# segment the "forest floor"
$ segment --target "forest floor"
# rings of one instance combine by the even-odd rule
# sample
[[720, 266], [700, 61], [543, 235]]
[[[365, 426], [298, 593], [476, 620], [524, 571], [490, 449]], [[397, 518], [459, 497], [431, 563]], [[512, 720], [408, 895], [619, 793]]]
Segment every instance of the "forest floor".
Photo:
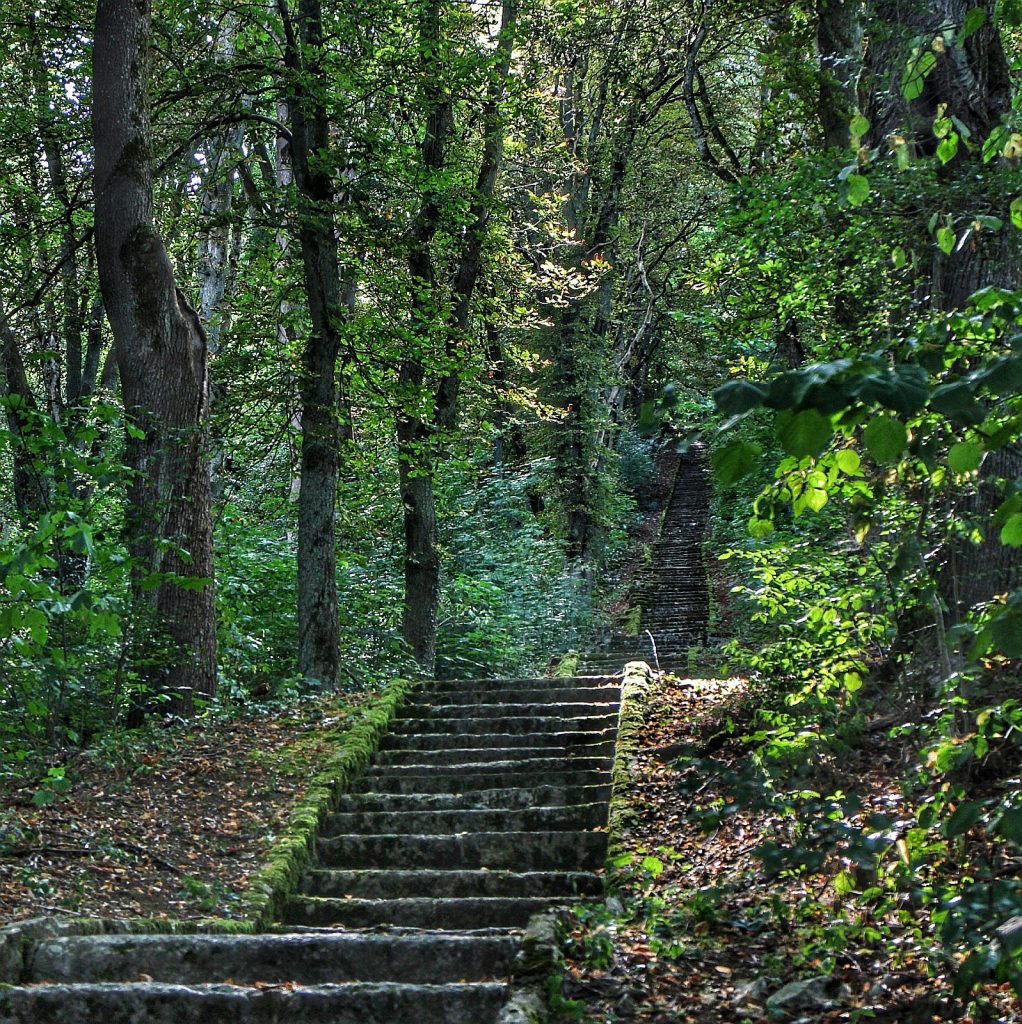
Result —
[[[978, 1003], [965, 1007], [951, 999], [949, 972], [939, 968], [930, 926], [906, 904], [879, 920], [838, 894], [832, 883], [844, 864], [831, 860], [818, 873], [768, 874], [754, 850], [767, 839], [792, 838], [796, 817], [767, 810], [718, 811], [729, 795], [721, 780], [730, 768], [737, 772], [748, 759], [748, 750], [737, 737], [719, 743], [727, 719], [742, 720], [751, 699], [743, 679], [668, 679], [652, 695], [642, 748], [633, 760], [631, 802], [636, 813], [611, 876], [611, 898], [569, 915], [559, 1019], [594, 1022], [630, 1021], [663, 1024], [759, 1024], [763, 1022], [963, 1022], [1022, 1021], [1022, 1011], [1009, 986], [988, 985], [980, 991]], [[878, 809], [896, 817], [904, 799], [897, 780], [917, 755], [902, 738], [888, 738], [886, 729], [866, 729], [859, 747], [839, 757], [822, 758], [804, 784], [825, 793], [852, 792], [863, 798], [863, 817]], [[706, 748], [711, 748], [721, 774], [706, 771]]]
[[157, 726], [120, 736], [116, 743], [74, 753], [62, 766], [70, 787], [0, 777], [0, 925], [35, 916], [162, 917], [185, 919], [235, 915], [245, 886], [306, 788], [307, 782], [337, 741], [337, 733], [370, 692], [303, 700], [241, 716], [173, 726]]

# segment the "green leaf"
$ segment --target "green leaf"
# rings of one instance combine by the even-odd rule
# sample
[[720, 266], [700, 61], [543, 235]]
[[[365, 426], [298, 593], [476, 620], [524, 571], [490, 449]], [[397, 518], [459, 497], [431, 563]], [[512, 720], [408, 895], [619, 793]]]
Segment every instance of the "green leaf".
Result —
[[732, 486], [759, 466], [761, 449], [753, 444], [740, 440], [732, 442], [724, 447], [714, 450], [711, 456], [711, 462], [718, 480], [723, 487]]
[[969, 10], [966, 15], [961, 29], [958, 35], [957, 43], [961, 45], [973, 34], [986, 23], [986, 12], [982, 8], [974, 7]]
[[889, 416], [881, 416], [872, 420], [863, 431], [863, 442], [877, 462], [883, 464], [894, 462], [901, 453], [907, 447], [908, 439], [906, 427], [899, 421]]
[[870, 184], [868, 178], [860, 174], [850, 174], [847, 180], [847, 198], [850, 205], [855, 206], [859, 206], [863, 204], [869, 196], [870, 190]]
[[899, 270], [905, 267], [907, 262], [907, 258], [905, 250], [900, 246], [896, 246], [891, 253], [891, 261], [895, 269]]
[[810, 488], [803, 492], [803, 496], [806, 506], [815, 512], [819, 512], [828, 502], [829, 496], [826, 490], [814, 488]]
[[982, 447], [974, 442], [958, 442], [951, 447], [948, 454], [948, 462], [950, 467], [955, 473], [962, 474], [972, 472], [979, 468], [982, 459], [983, 451]]
[[1017, 844], [1022, 845], [1022, 808], [1008, 808], [1002, 814], [996, 830], [999, 835]]
[[940, 142], [937, 149], [937, 154], [938, 158], [942, 164], [946, 164], [952, 160], [957, 155], [959, 143], [959, 137], [957, 133], [952, 131], [944, 138]]
[[992, 640], [999, 650], [1011, 658], [1022, 657], [1022, 610], [1017, 606], [1009, 606], [1004, 613], [994, 619], [990, 626]]
[[835, 461], [839, 469], [845, 474], [849, 476], [859, 475], [861, 464], [861, 459], [858, 453], [854, 449], [848, 448], [844, 448], [837, 452], [835, 457]]
[[954, 230], [949, 227], [945, 226], [937, 229], [936, 238], [938, 246], [945, 254], [950, 255], [954, 249], [957, 240], [957, 236]]
[[951, 838], [965, 833], [978, 821], [983, 812], [983, 804], [977, 801], [963, 801], [958, 806], [953, 814], [944, 824], [942, 830], [947, 837]]
[[763, 539], [772, 534], [776, 528], [771, 520], [754, 517], [748, 521], [747, 528], [750, 535], [755, 539]]
[[807, 409], [797, 413], [781, 412], [777, 417], [776, 437], [786, 453], [799, 458], [821, 454], [833, 435], [833, 429], [830, 420], [814, 409]]
[[863, 136], [869, 131], [870, 125], [870, 121], [860, 113], [856, 113], [850, 123], [850, 132], [852, 136], [859, 137]]
[[1017, 229], [1022, 229], [1022, 196], [1016, 198], [1011, 202], [1010, 207], [1011, 222]]
[[1009, 518], [1000, 531], [1000, 539], [1001, 543], [1007, 546], [1016, 547], [1022, 546], [1022, 513], [1015, 513]]
[[909, 61], [902, 76], [901, 87], [904, 98], [909, 101], [917, 99], [923, 92], [926, 78], [936, 65], [937, 61], [936, 55], [929, 49], [914, 55]]
[[741, 415], [760, 405], [767, 392], [766, 388], [746, 380], [733, 380], [714, 390], [713, 397], [719, 411], [732, 415]]

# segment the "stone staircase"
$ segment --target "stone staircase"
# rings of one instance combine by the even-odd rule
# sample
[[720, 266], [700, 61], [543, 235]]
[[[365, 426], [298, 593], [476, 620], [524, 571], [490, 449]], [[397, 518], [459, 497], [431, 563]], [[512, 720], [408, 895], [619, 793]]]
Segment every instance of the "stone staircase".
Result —
[[702, 552], [709, 501], [709, 485], [701, 448], [694, 445], [680, 460], [673, 490], [666, 509], [660, 535], [653, 549], [650, 569], [633, 586], [630, 605], [641, 609], [637, 635], [613, 630], [581, 663], [582, 672], [619, 674], [628, 661], [641, 660], [660, 670], [683, 674], [687, 671], [689, 648], [706, 644], [708, 616], [708, 587]]
[[495, 1020], [508, 995], [508, 974], [530, 915], [601, 893], [607, 840], [606, 825], [621, 683], [607, 676], [574, 678], [434, 683], [408, 703], [363, 778], [322, 825], [316, 858], [274, 932], [256, 935], [113, 935], [51, 939], [36, 944], [21, 985], [0, 991], [0, 1024], [217, 1024], [373, 1024], [386, 1022], [480, 1024]]

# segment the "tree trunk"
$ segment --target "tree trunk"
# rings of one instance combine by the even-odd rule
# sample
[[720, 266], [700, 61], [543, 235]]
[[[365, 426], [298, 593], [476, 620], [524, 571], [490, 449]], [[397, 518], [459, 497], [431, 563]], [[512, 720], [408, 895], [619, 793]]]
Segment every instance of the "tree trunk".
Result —
[[335, 687], [340, 677], [339, 623], [336, 578], [335, 516], [340, 442], [337, 363], [340, 346], [340, 326], [348, 313], [343, 301], [346, 288], [339, 265], [332, 208], [335, 200], [334, 185], [329, 170], [330, 127], [324, 98], [327, 88], [321, 65], [323, 54], [322, 14], [318, 0], [299, 0], [296, 35], [284, 1], [279, 4], [286, 37], [286, 59], [291, 77], [288, 104], [292, 128], [292, 161], [298, 197], [298, 230], [312, 330], [302, 353], [300, 482], [298, 520], [298, 668], [306, 682]]
[[207, 392], [207, 346], [200, 319], [176, 284], [169, 256], [154, 223], [146, 74], [150, 27], [149, 0], [100, 0], [96, 17], [94, 58], [95, 228], [97, 262], [105, 307], [112, 327], [128, 427], [125, 458], [134, 475], [129, 487], [126, 525], [133, 562], [134, 601], [150, 656], [142, 674], [172, 713], [191, 713], [195, 697], [212, 697], [216, 686], [216, 648], [209, 468], [205, 448]]
[[820, 70], [819, 117], [826, 147], [847, 148], [850, 144], [850, 122], [857, 108], [856, 85], [861, 58], [860, 0], [818, 0], [817, 41]]
[[[445, 353], [451, 367], [440, 376], [429, 412], [423, 415], [418, 406], [427, 380], [423, 352], [415, 352], [403, 361], [398, 378], [406, 405], [397, 420], [399, 479], [405, 530], [405, 587], [402, 628], [404, 642], [425, 675], [433, 673], [436, 653], [440, 577], [432, 443], [437, 434], [455, 428], [461, 380], [459, 342], [469, 327], [473, 296], [482, 270], [482, 248], [487, 235], [491, 202], [503, 158], [503, 96], [517, 29], [518, 0], [504, 0], [497, 51], [499, 57], [483, 112], [483, 148], [464, 243], [448, 290], [439, 283], [430, 247], [441, 219], [440, 197], [427, 188], [413, 227], [407, 260], [412, 293], [411, 317], [425, 346], [440, 309]], [[453, 100], [443, 85], [444, 69], [440, 59], [442, 0], [425, 0], [420, 24], [420, 49], [424, 56], [426, 125], [420, 149], [422, 168], [430, 180], [445, 168], [447, 140], [453, 127]]]

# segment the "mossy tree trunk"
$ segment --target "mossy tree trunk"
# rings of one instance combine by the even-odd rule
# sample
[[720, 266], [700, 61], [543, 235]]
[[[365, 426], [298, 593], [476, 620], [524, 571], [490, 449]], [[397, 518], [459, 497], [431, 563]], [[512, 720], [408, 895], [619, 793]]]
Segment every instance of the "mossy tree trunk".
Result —
[[147, 109], [147, 71], [151, 11], [147, 0], [99, 0], [95, 25], [93, 134], [95, 146], [95, 240], [101, 290], [112, 330], [127, 419], [126, 459], [132, 473], [125, 519], [133, 562], [133, 590], [140, 639], [148, 653], [142, 673], [169, 712], [188, 714], [195, 697], [212, 697], [216, 686], [216, 653], [209, 465], [206, 452], [207, 341], [198, 316], [176, 283], [169, 256], [154, 223], [150, 131]]

